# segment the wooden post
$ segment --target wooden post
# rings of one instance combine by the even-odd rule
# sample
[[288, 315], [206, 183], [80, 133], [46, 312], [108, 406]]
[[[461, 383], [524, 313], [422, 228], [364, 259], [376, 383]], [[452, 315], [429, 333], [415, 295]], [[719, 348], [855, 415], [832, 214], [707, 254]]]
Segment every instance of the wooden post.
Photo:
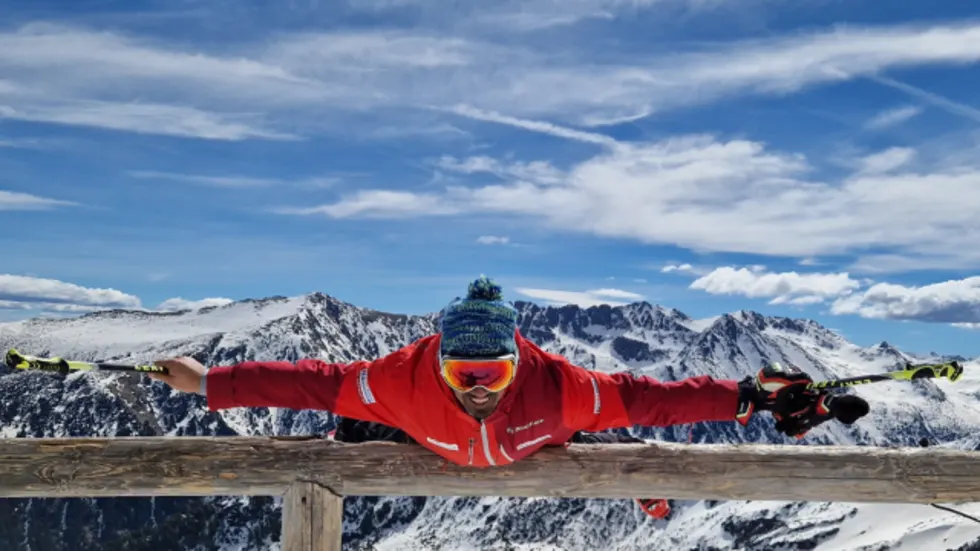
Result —
[[343, 520], [343, 497], [335, 494], [326, 487], [310, 482], [296, 482], [290, 485], [283, 497], [282, 508], [282, 551], [341, 551]]

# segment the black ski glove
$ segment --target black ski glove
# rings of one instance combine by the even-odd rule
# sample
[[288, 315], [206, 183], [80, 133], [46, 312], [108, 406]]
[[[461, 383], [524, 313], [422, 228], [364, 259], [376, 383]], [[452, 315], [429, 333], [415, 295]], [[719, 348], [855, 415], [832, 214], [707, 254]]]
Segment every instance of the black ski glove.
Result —
[[794, 366], [783, 368], [779, 363], [773, 363], [761, 369], [754, 377], [747, 377], [738, 383], [740, 391], [737, 420], [745, 426], [756, 410], [771, 412], [776, 421], [775, 430], [787, 435], [801, 438], [811, 429], [834, 418], [848, 426], [869, 413], [869, 404], [863, 399], [854, 395], [835, 395], [826, 390], [806, 389], [807, 385], [813, 381], [809, 375]]

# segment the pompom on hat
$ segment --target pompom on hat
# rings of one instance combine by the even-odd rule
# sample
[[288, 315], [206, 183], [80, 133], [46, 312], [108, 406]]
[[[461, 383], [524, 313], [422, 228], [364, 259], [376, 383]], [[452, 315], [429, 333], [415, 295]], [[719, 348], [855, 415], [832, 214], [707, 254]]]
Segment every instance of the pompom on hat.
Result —
[[463, 299], [456, 299], [442, 310], [440, 322], [441, 344], [441, 354], [445, 356], [468, 357], [492, 357], [516, 352], [515, 334], [517, 327], [517, 311], [503, 300], [501, 287], [486, 276], [482, 276], [469, 284], [467, 296]]

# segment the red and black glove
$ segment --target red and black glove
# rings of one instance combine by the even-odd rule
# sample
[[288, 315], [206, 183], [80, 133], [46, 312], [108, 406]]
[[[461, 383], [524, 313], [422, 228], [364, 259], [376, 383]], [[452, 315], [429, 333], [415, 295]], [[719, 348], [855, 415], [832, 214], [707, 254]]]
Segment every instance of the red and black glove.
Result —
[[739, 383], [740, 391], [737, 420], [745, 426], [755, 411], [770, 411], [776, 420], [775, 430], [787, 435], [801, 438], [811, 429], [833, 418], [848, 426], [869, 413], [870, 406], [864, 399], [854, 395], [835, 395], [826, 390], [807, 389], [807, 385], [813, 381], [809, 375], [794, 366], [784, 368], [778, 363], [773, 363], [759, 370], [755, 377], [747, 377]]

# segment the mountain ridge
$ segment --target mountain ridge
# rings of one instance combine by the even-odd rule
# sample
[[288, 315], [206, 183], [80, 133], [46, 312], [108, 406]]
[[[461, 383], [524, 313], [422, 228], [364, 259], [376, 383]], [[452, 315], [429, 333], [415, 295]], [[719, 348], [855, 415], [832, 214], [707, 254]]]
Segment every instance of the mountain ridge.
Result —
[[[472, 498], [350, 498], [345, 499], [346, 549], [658, 549], [770, 549], [780, 546], [822, 549], [882, 549], [941, 533], [930, 541], [980, 547], [980, 531], [959, 517], [914, 506], [827, 503], [679, 502], [670, 521], [648, 519], [628, 500]], [[393, 314], [359, 307], [321, 292], [287, 297], [268, 297], [173, 313], [114, 310], [57, 320], [0, 323], [0, 347], [85, 360], [151, 361], [162, 356], [190, 355], [209, 365], [254, 359], [294, 361], [302, 356], [342, 362], [379, 357], [436, 330], [437, 312], [424, 315]], [[623, 306], [558, 307], [515, 300], [523, 335], [589, 370], [624, 371], [670, 381], [697, 374], [739, 379], [756, 371], [763, 359], [795, 363], [818, 379], [892, 369], [929, 356], [908, 354], [886, 343], [861, 348], [813, 320], [769, 316], [746, 309], [697, 320], [673, 308], [641, 301]], [[210, 413], [202, 396], [173, 394], [163, 385], [127, 375], [14, 373], [0, 367], [0, 437], [149, 435], [324, 434], [333, 427], [336, 417], [329, 413], [251, 407]], [[278, 549], [280, 501], [273, 498], [0, 500], [0, 548], [13, 550], [176, 549], [202, 550]], [[963, 382], [882, 383], [849, 389], [872, 402], [872, 414], [851, 427], [832, 424], [819, 427], [802, 443], [775, 434], [768, 419], [755, 419], [746, 427], [717, 422], [671, 427], [634, 427], [631, 432], [643, 438], [701, 444], [755, 442], [787, 444], [917, 445], [924, 438], [939, 445], [976, 449], [980, 417], [980, 379], [973, 374], [978, 362], [970, 359]], [[189, 512], [214, 518], [176, 529]], [[874, 515], [883, 511], [898, 519], [882, 528]], [[112, 515], [132, 503], [137, 513]], [[95, 531], [91, 519], [102, 519]]]

